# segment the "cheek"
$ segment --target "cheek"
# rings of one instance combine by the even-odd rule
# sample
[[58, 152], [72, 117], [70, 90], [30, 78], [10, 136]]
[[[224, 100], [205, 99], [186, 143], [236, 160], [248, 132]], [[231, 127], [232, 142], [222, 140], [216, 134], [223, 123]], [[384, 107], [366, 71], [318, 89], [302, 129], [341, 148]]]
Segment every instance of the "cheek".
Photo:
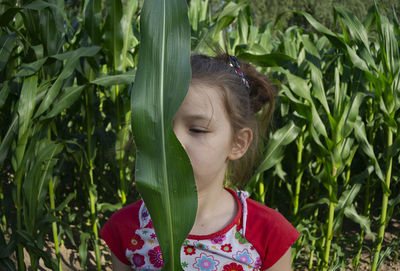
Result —
[[192, 146], [194, 145], [190, 145], [186, 150], [190, 159], [193, 169], [195, 174], [199, 176], [206, 176], [215, 175], [223, 167], [226, 162], [227, 154], [219, 148], [211, 146], [198, 145]]

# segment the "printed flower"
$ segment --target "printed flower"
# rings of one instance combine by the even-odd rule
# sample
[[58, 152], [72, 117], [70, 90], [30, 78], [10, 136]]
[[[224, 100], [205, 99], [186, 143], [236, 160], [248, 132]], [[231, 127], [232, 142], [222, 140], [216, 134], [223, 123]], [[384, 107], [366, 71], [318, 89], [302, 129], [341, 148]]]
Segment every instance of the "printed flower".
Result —
[[152, 239], [156, 239], [156, 234], [154, 233], [152, 233], [151, 236]]
[[150, 220], [150, 222], [144, 227], [146, 228], [153, 229], [154, 228], [152, 220]]
[[242, 271], [244, 270], [242, 266], [235, 263], [230, 263], [232, 264], [226, 265], [223, 266], [223, 270], [221, 271]]
[[188, 267], [188, 263], [186, 262], [182, 262], [181, 264], [182, 268], [187, 268]]
[[138, 250], [142, 248], [144, 244], [144, 242], [139, 235], [135, 234], [134, 235], [130, 241], [130, 247], [133, 251]]
[[234, 258], [240, 262], [245, 264], [250, 265], [253, 261], [250, 255], [247, 250], [248, 249], [244, 249], [244, 250], [237, 252]]
[[185, 246], [184, 249], [184, 253], [187, 255], [191, 255], [195, 254], [196, 251], [194, 247], [192, 246]]
[[193, 266], [196, 269], [202, 271], [216, 271], [219, 264], [219, 261], [216, 260], [212, 257], [214, 256], [207, 256], [206, 254], [200, 253], [202, 254], [194, 259], [196, 260]]
[[255, 267], [257, 268], [261, 268], [262, 262], [260, 257], [257, 257], [255, 263]]
[[195, 246], [200, 249], [207, 250], [208, 249], [207, 246], [201, 243], [197, 243]]
[[215, 244], [222, 244], [225, 239], [225, 234], [218, 236], [212, 239], [211, 240], [212, 243]]
[[146, 209], [142, 211], [141, 215], [142, 219], [147, 218], [149, 215], [148, 211]]
[[221, 245], [221, 250], [228, 253], [231, 252], [232, 252], [232, 246], [229, 244], [223, 244], [225, 245]]
[[144, 257], [143, 255], [138, 254], [134, 253], [136, 254], [133, 254], [132, 258], [133, 264], [137, 267], [143, 266], [145, 264]]
[[162, 267], [163, 263], [162, 255], [161, 251], [160, 246], [158, 246], [148, 252], [150, 263], [154, 265], [157, 268]]
[[235, 238], [237, 239], [240, 244], [244, 244], [248, 242], [243, 236], [244, 235], [240, 234], [240, 232], [236, 232], [235, 234]]

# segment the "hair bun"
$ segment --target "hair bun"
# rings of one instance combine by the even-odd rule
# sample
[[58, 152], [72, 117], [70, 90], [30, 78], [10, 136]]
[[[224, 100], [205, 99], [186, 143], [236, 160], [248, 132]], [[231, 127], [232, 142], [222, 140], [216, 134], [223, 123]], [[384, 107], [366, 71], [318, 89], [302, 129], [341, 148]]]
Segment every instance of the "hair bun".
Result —
[[273, 110], [274, 99], [276, 95], [276, 91], [274, 86], [272, 84], [266, 77], [265, 75], [259, 72], [251, 65], [245, 62], [242, 62], [241, 66], [245, 76], [249, 83], [249, 96], [252, 109], [254, 113], [258, 112], [269, 103], [269, 111]]

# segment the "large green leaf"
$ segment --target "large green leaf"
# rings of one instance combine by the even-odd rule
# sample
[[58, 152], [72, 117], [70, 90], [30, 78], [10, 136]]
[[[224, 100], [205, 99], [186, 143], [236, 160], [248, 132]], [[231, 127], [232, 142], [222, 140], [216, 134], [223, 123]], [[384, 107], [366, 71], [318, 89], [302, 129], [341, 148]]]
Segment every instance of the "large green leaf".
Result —
[[121, 27], [123, 35], [123, 45], [121, 55], [122, 53], [121, 59], [122, 57], [122, 67], [125, 71], [127, 60], [128, 60], [127, 53], [130, 48], [131, 48], [132, 44], [133, 41], [138, 42], [133, 34], [132, 26], [131, 28], [132, 20], [133, 16], [136, 11], [138, 7], [138, 0], [130, 0], [125, 3], [123, 10], [123, 15], [121, 21]]
[[109, 67], [111, 67], [115, 70], [121, 70], [122, 58], [122, 51], [124, 43], [124, 38], [122, 33], [121, 20], [123, 15], [122, 12], [122, 4], [121, 0], [109, 0], [106, 2], [109, 10], [105, 25], [105, 43], [109, 57], [108, 62]]
[[12, 120], [6, 133], [2, 139], [0, 146], [0, 166], [3, 166], [3, 163], [7, 156], [8, 152], [8, 151], [11, 147], [12, 143], [12, 141], [17, 133], [19, 120], [18, 122], [18, 116], [16, 115]]
[[262, 161], [256, 170], [254, 174], [250, 180], [247, 184], [245, 188], [249, 193], [253, 193], [255, 187], [259, 181], [259, 175], [265, 171], [275, 166], [279, 165], [283, 158], [284, 158], [286, 146], [293, 142], [298, 136], [301, 130], [300, 128], [295, 125], [291, 120], [287, 125], [276, 131], [269, 139], [267, 144], [265, 148], [265, 154]]
[[46, 57], [30, 63], [24, 63], [22, 64], [20, 69], [16, 75], [17, 76], [30, 76], [36, 73], [44, 64], [47, 60], [48, 58]]
[[342, 37], [339, 35], [334, 33], [330, 30], [317, 21], [313, 16], [305, 12], [297, 12], [298, 14], [303, 15], [310, 24], [318, 31], [325, 35], [336, 48], [339, 48], [344, 49], [346, 44]]
[[283, 159], [285, 147], [296, 139], [300, 131], [300, 128], [296, 126], [292, 121], [285, 126], [274, 133], [269, 140], [266, 146], [266, 153], [263, 160], [260, 165], [256, 170], [256, 174], [260, 173], [273, 167]]
[[40, 119], [45, 119], [52, 118], [64, 110], [70, 107], [80, 96], [85, 87], [84, 85], [82, 86], [78, 86], [68, 87], [63, 90], [62, 93], [57, 101], [55, 102], [53, 107], [51, 111], [45, 116]]
[[76, 50], [52, 56], [54, 58], [61, 60], [67, 59], [66, 63], [62, 71], [54, 83], [47, 92], [35, 114], [34, 118], [36, 118], [47, 110], [53, 102], [59, 93], [62, 87], [64, 80], [68, 78], [73, 73], [75, 68], [78, 64], [81, 57], [89, 57], [94, 56], [98, 52], [100, 48], [96, 46], [90, 47], [82, 47]]
[[30, 133], [31, 118], [32, 118], [34, 108], [36, 99], [35, 98], [37, 91], [37, 86], [38, 76], [32, 76], [24, 80], [18, 104], [18, 140], [15, 153], [17, 165], [19, 167], [24, 156], [26, 146]]
[[132, 127], [137, 147], [136, 169], [135, 178], [138, 189], [150, 213], [163, 255], [164, 265], [164, 270], [180, 270], [180, 251], [182, 243], [190, 231], [196, 215], [197, 201], [196, 186], [188, 157], [174, 134], [172, 123], [174, 116], [186, 94], [190, 83], [190, 30], [188, 19], [186, 2], [182, 0], [163, 1], [159, 0], [149, 0], [144, 2], [144, 6], [141, 14], [141, 42], [138, 67], [131, 97], [132, 113]]
[[93, 84], [98, 85], [105, 87], [107, 87], [119, 84], [123, 85], [124, 84], [130, 84], [134, 81], [135, 77], [135, 70], [131, 70], [131, 71], [121, 74], [115, 75], [101, 75], [97, 78], [90, 82]]
[[17, 37], [16, 33], [12, 33], [8, 35], [4, 35], [0, 37], [0, 71], [2, 71], [5, 67], [8, 61], [12, 51], [16, 45]]
[[24, 217], [26, 228], [29, 233], [34, 234], [37, 229], [39, 221], [43, 218], [44, 204], [46, 197], [48, 184], [52, 174], [52, 171], [57, 161], [55, 158], [62, 150], [63, 146], [47, 139], [44, 139], [38, 142], [35, 137], [31, 142], [29, 147], [26, 153], [27, 157], [26, 162], [27, 163], [23, 187], [24, 198], [25, 200]]
[[86, 0], [84, 6], [84, 27], [87, 33], [91, 40], [92, 44], [100, 44], [101, 42], [102, 30], [102, 16], [101, 12], [102, 4], [100, 0]]
[[238, 16], [240, 11], [244, 9], [245, 8], [247, 4], [245, 3], [241, 3], [229, 2], [223, 9], [221, 13], [219, 14], [217, 19], [216, 22], [213, 34], [214, 39], [220, 31], [231, 24]]
[[374, 151], [374, 149], [370, 142], [368, 140], [366, 132], [364, 123], [362, 122], [360, 118], [358, 118], [354, 126], [355, 137], [360, 144], [361, 148], [366, 155], [368, 156], [375, 168], [375, 172], [378, 177], [382, 182], [384, 185], [384, 177], [381, 169]]

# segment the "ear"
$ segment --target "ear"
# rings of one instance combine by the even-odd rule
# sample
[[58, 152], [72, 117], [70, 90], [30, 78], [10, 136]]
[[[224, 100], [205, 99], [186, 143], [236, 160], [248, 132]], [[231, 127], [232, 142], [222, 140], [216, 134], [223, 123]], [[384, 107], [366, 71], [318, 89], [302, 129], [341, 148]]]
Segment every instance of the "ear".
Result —
[[228, 157], [229, 160], [236, 160], [240, 158], [245, 154], [249, 147], [252, 140], [253, 136], [252, 130], [249, 128], [243, 128], [237, 132], [232, 142], [232, 148], [230, 153]]

